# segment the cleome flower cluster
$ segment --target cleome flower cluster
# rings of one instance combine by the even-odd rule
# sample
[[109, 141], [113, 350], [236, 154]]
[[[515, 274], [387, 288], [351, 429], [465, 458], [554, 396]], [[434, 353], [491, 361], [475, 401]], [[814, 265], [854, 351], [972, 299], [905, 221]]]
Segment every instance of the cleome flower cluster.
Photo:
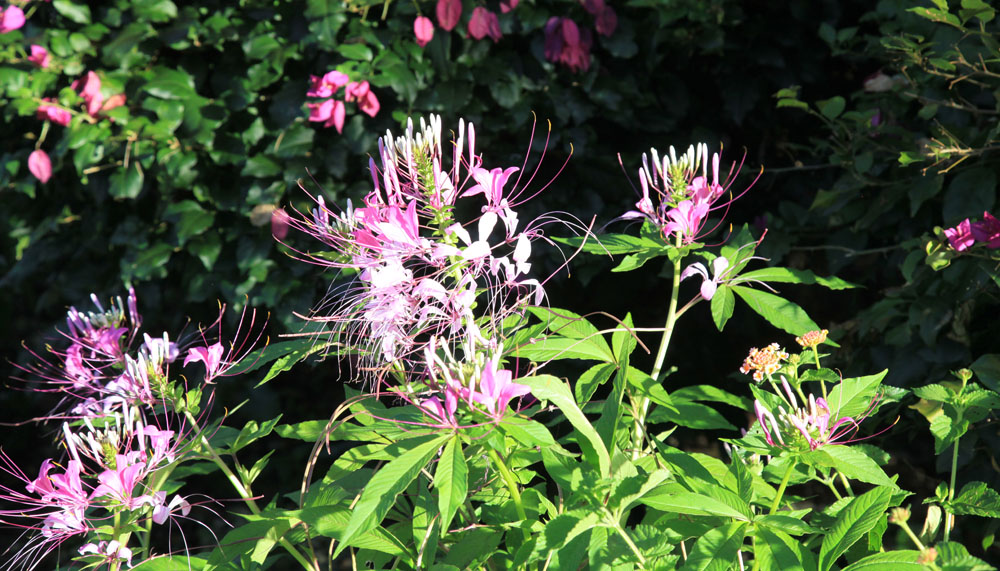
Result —
[[[190, 445], [199, 433], [195, 416], [202, 405], [200, 388], [191, 389], [171, 375], [170, 368], [200, 362], [205, 366], [204, 381], [209, 382], [223, 374], [246, 354], [235, 348], [227, 353], [221, 343], [209, 343], [203, 334], [185, 348], [166, 333], [154, 338], [142, 332], [134, 289], [124, 302], [118, 297], [107, 309], [92, 295], [96, 311], [68, 310], [65, 349], [49, 348], [50, 358], [35, 355], [40, 363], [26, 369], [36, 390], [58, 394], [63, 397], [48, 419], [62, 422], [57, 440], [65, 455], [44, 460], [34, 477], [0, 450], [0, 469], [18, 484], [0, 483], [0, 523], [26, 529], [26, 546], [5, 563], [12, 568], [37, 568], [46, 554], [72, 537], [85, 540], [77, 553], [87, 565], [132, 563], [137, 541], [132, 531], [187, 517], [193, 507], [187, 496], [167, 494], [178, 486], [167, 479], [177, 464], [195, 456]], [[144, 559], [152, 555], [142, 546]]]
[[[510, 400], [505, 397], [511, 374], [499, 367], [505, 319], [544, 299], [543, 283], [530, 276], [532, 244], [543, 236], [541, 229], [547, 219], [523, 224], [515, 210], [525, 190], [517, 188], [523, 166], [487, 167], [477, 150], [475, 126], [461, 121], [453, 142], [443, 143], [440, 117], [433, 115], [416, 128], [411, 119], [400, 137], [388, 132], [378, 143], [378, 161], [372, 157], [369, 164], [373, 187], [360, 206], [334, 212], [319, 196], [311, 215], [299, 215], [289, 223], [320, 241], [327, 251], [316, 253], [298, 252], [304, 259], [354, 276], [310, 317], [329, 326], [338, 343], [360, 353], [364, 364], [378, 388], [387, 388], [389, 377], [396, 377], [400, 397], [419, 405], [439, 423], [452, 424], [455, 407], [459, 401], [484, 404], [486, 413], [496, 418]], [[425, 382], [431, 394], [417, 395], [411, 387], [414, 382]], [[478, 371], [475, 375], [453, 375], [456, 367]], [[527, 390], [511, 389], [520, 396]]]

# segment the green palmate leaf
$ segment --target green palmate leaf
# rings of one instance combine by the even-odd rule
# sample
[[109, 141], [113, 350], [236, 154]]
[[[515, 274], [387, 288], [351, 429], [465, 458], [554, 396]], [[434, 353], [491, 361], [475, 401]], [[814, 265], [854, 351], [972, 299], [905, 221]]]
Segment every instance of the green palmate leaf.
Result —
[[533, 420], [521, 417], [513, 416], [507, 416], [499, 423], [499, 428], [525, 446], [534, 447], [560, 447], [545, 425]]
[[831, 390], [827, 400], [831, 409], [831, 413], [838, 417], [856, 417], [871, 409], [873, 399], [876, 395], [880, 384], [888, 372], [888, 369], [873, 375], [845, 379]]
[[[335, 538], [341, 535], [349, 522], [353, 511], [347, 502], [338, 504], [311, 506], [292, 513], [308, 524], [311, 532], [322, 536]], [[357, 536], [352, 542], [354, 546], [363, 549], [368, 549], [395, 556], [404, 557], [407, 553], [407, 547], [396, 536], [382, 528], [375, 528], [367, 533]]]
[[723, 285], [718, 287], [710, 303], [710, 307], [713, 321], [719, 331], [722, 331], [725, 325], [732, 316], [734, 312], [735, 304], [735, 297], [730, 287], [726, 285]]
[[744, 286], [731, 286], [732, 290], [746, 302], [750, 308], [763, 317], [774, 326], [794, 335], [801, 335], [806, 332], [820, 329], [818, 325], [810, 318], [801, 307], [785, 299], [773, 294], [748, 288]]
[[579, 443], [584, 450], [584, 454], [590, 464], [599, 470], [599, 474], [606, 475], [610, 473], [610, 456], [601, 438], [575, 402], [568, 386], [557, 378], [550, 375], [537, 376], [520, 378], [517, 382], [529, 387], [532, 395], [540, 400], [549, 401], [558, 408], [583, 438]]
[[663, 244], [645, 237], [639, 237], [623, 234], [607, 234], [594, 237], [584, 237], [554, 238], [555, 241], [577, 248], [582, 247], [584, 252], [599, 254], [624, 254], [663, 249]]
[[965, 485], [954, 499], [944, 504], [947, 509], [957, 515], [975, 515], [985, 517], [1000, 518], [1000, 494], [983, 482], [974, 481]]
[[382, 467], [369, 481], [355, 507], [334, 554], [334, 558], [359, 536], [377, 527], [381, 522], [395, 501], [397, 495], [407, 488], [442, 445], [453, 436], [442, 435], [435, 437], [419, 437], [400, 443], [401, 448], [406, 446], [410, 448]]
[[141, 571], [199, 571], [205, 568], [208, 563], [204, 558], [185, 555], [181, 556], [160, 556], [145, 560], [131, 569]]
[[620, 366], [623, 361], [633, 352], [637, 345], [637, 340], [634, 333], [630, 331], [633, 326], [631, 313], [628, 313], [619, 328], [615, 330], [612, 336], [612, 345], [613, 351]]
[[578, 404], [583, 405], [590, 401], [591, 398], [599, 387], [605, 383], [617, 369], [617, 365], [609, 363], [604, 363], [592, 367], [586, 371], [580, 376], [575, 385], [575, 393]]
[[750, 521], [753, 517], [749, 507], [737, 494], [723, 488], [717, 488], [712, 495], [717, 497], [691, 492], [661, 491], [666, 488], [650, 491], [640, 499], [641, 503], [658, 510], [670, 513], [707, 516], [721, 516], [743, 521]]
[[441, 517], [441, 535], [445, 535], [458, 508], [465, 501], [468, 490], [468, 467], [463, 452], [460, 439], [455, 436], [446, 444], [437, 465], [434, 477], [434, 486], [438, 494], [438, 506]]
[[920, 552], [915, 550], [900, 550], [873, 554], [863, 558], [845, 567], [842, 571], [920, 571], [927, 568], [924, 564], [918, 563]]
[[823, 540], [818, 561], [818, 570], [827, 571], [832, 568], [836, 560], [846, 552], [848, 548], [865, 535], [877, 524], [888, 508], [893, 492], [890, 487], [878, 487], [860, 496], [855, 497], [839, 512], [833, 525]]
[[673, 400], [660, 383], [657, 382], [645, 372], [633, 367], [628, 367], [627, 382], [638, 390], [637, 395], [648, 398], [653, 402], [669, 409], [675, 412], [678, 412], [674, 405]]
[[[756, 532], [758, 539], [754, 553], [755, 557], [754, 562], [756, 567], [759, 562], [760, 569], [779, 569], [783, 571], [800, 571], [806, 569], [800, 542], [781, 530], [759, 527]], [[807, 552], [811, 558], [812, 554]]]
[[615, 362], [615, 358], [607, 344], [601, 337], [598, 342], [594, 338], [584, 339], [577, 339], [558, 336], [549, 336], [517, 347], [513, 351], [515, 357], [540, 362], [562, 359], [576, 359], [605, 361], [611, 363]]
[[324, 343], [310, 338], [303, 338], [290, 341], [285, 341], [277, 343], [271, 343], [260, 349], [251, 352], [236, 365], [227, 371], [230, 374], [235, 375], [244, 374], [260, 368], [280, 358], [297, 355], [301, 352], [319, 347], [320, 348], [309, 352], [314, 352], [326, 347]]
[[809, 284], [817, 284], [833, 290], [839, 290], [855, 288], [859, 286], [836, 277], [821, 277], [808, 270], [801, 270], [779, 267], [768, 267], [741, 274], [738, 278], [739, 281], [752, 281]]
[[830, 467], [840, 472], [846, 477], [868, 483], [895, 487], [895, 484], [874, 460], [862, 452], [848, 446], [840, 445], [829, 445], [821, 447], [802, 456], [801, 460], [814, 467]]
[[648, 261], [664, 255], [669, 255], [670, 249], [664, 249], [660, 251], [644, 251], [633, 254], [628, 254], [616, 267], [612, 269], [612, 272], [625, 272], [634, 270], [642, 267]]
[[621, 405], [626, 388], [629, 365], [629, 356], [620, 357], [618, 372], [615, 374], [611, 392], [605, 400], [603, 405], [601, 414], [594, 426], [608, 450], [614, 450], [615, 437], [622, 416]]
[[708, 532], [697, 540], [690, 552], [688, 558], [681, 571], [726, 571], [736, 566], [737, 553], [744, 540], [747, 523], [743, 522], [731, 522]]

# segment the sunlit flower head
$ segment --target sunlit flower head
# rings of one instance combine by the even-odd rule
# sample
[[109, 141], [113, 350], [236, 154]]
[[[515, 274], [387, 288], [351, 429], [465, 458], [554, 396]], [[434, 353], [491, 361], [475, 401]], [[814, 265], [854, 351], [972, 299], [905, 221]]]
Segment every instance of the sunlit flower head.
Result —
[[805, 349], [814, 348], [823, 343], [827, 340], [827, 336], [829, 332], [827, 329], [806, 332], [801, 337], [796, 337], [796, 342]]
[[782, 365], [782, 362], [788, 359], [788, 353], [781, 349], [777, 343], [773, 343], [762, 349], [752, 348], [748, 356], [740, 368], [740, 372], [744, 374], [748, 374], [753, 370], [753, 379], [757, 382], [761, 382], [767, 377], [774, 374]]

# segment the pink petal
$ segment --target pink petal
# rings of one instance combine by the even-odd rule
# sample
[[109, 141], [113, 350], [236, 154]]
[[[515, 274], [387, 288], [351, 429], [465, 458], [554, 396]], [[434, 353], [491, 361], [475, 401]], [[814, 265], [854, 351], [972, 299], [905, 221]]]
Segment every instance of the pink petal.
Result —
[[47, 50], [42, 46], [34, 44], [30, 46], [31, 55], [27, 59], [35, 65], [41, 68], [49, 68], [51, 58]]
[[433, 37], [434, 31], [434, 26], [430, 19], [424, 16], [418, 16], [414, 22], [414, 32], [417, 43], [420, 47], [424, 47], [430, 42]]
[[436, 12], [438, 23], [443, 30], [448, 31], [453, 30], [457, 25], [462, 12], [462, 4], [461, 0], [438, 0], [436, 7]]
[[46, 183], [50, 180], [52, 173], [52, 168], [50, 159], [46, 152], [38, 148], [30, 154], [28, 160], [28, 167], [30, 172], [42, 183]]
[[22, 9], [16, 6], [9, 6], [6, 10], [0, 11], [0, 34], [7, 33], [21, 28], [25, 22], [25, 18]]

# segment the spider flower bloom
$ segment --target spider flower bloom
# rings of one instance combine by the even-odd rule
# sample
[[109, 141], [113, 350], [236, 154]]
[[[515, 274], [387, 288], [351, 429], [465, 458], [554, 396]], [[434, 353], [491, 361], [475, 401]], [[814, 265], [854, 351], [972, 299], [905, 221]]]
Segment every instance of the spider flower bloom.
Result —
[[[733, 202], [746, 193], [753, 184], [734, 197], [730, 189], [743, 163], [732, 165], [726, 174], [720, 169], [721, 157], [717, 152], [709, 163], [707, 145], [700, 143], [696, 146], [690, 146], [684, 154], [678, 156], [674, 147], [670, 147], [669, 153], [661, 157], [656, 149], [651, 149], [651, 158], [644, 154], [642, 159], [643, 165], [638, 171], [642, 195], [634, 210], [624, 214], [620, 219], [644, 219], [658, 227], [665, 238], [673, 236], [680, 237], [685, 245], [712, 232], [722, 224], [721, 220], [712, 229], [704, 230], [708, 215], [715, 210], [724, 209], [722, 219]], [[655, 193], [656, 204], [650, 192]]]
[[[365, 363], [377, 372], [400, 358], [417, 367], [408, 374], [422, 376], [423, 363], [412, 358], [435, 336], [456, 347], [468, 336], [479, 336], [481, 325], [489, 338], [505, 317], [544, 296], [541, 282], [529, 278], [531, 242], [542, 237], [537, 225], [551, 222], [550, 217], [523, 225], [515, 214], [525, 189], [518, 187], [525, 167], [485, 168], [476, 148], [475, 128], [461, 120], [455, 140], [444, 146], [440, 118], [432, 115], [429, 123], [421, 120], [418, 130], [410, 120], [403, 136], [388, 134], [379, 140], [378, 160], [370, 159], [373, 188], [359, 208], [350, 203], [341, 214], [329, 209], [321, 196], [311, 217], [293, 218], [290, 225], [319, 239], [329, 251], [320, 256], [301, 252], [301, 258], [324, 266], [347, 270], [357, 276], [342, 288], [343, 297], [328, 304], [314, 320], [332, 324], [334, 333], [344, 344], [363, 347]], [[479, 217], [463, 222], [455, 218], [458, 203], [470, 205], [460, 212], [480, 212]]]
[[762, 349], [752, 348], [748, 356], [740, 368], [740, 372], [744, 374], [748, 374], [753, 370], [753, 379], [757, 382], [762, 382], [765, 378], [765, 376], [769, 377], [775, 373], [781, 366], [783, 361], [788, 360], [788, 353], [782, 350], [777, 343], [773, 343]]
[[858, 421], [850, 417], [838, 417], [832, 413], [827, 400], [810, 395], [808, 402], [799, 408], [789, 390], [793, 405], [791, 411], [786, 411], [783, 407], [779, 407], [777, 416], [757, 399], [754, 405], [756, 415], [767, 442], [773, 446], [789, 448], [806, 447], [811, 451], [826, 445], [845, 444], [855, 441], [854, 437], [860, 428]]

